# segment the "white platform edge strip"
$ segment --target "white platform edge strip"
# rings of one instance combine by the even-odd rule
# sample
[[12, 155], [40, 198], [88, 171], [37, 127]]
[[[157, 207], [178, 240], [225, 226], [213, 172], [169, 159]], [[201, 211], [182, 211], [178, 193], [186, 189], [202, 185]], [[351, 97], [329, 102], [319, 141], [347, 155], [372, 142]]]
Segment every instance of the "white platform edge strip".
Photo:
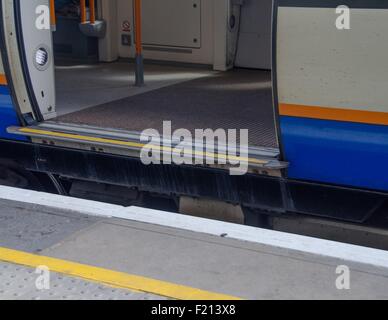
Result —
[[343, 260], [345, 262], [354, 262], [380, 268], [388, 268], [388, 252], [381, 250], [314, 238], [240, 225], [166, 212], [136, 207], [125, 207], [99, 202], [79, 199], [57, 195], [0, 186], [0, 199], [42, 206], [94, 216], [123, 219], [206, 234], [216, 236], [227, 235], [227, 238], [255, 243], [319, 256]]

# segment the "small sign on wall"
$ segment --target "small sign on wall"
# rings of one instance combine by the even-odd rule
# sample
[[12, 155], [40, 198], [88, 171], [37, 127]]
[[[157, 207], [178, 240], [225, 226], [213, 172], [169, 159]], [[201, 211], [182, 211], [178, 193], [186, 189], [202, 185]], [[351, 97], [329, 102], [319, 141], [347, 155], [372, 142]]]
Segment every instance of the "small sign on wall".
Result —
[[131, 24], [128, 20], [124, 20], [126, 21], [123, 21], [122, 26], [122, 31], [125, 32], [131, 32]]
[[132, 38], [130, 34], [122, 34], [121, 37], [121, 44], [124, 46], [132, 46]]
[[132, 46], [131, 28], [131, 24], [129, 20], [124, 20], [122, 23], [122, 30], [123, 34], [121, 36], [121, 42], [122, 46]]

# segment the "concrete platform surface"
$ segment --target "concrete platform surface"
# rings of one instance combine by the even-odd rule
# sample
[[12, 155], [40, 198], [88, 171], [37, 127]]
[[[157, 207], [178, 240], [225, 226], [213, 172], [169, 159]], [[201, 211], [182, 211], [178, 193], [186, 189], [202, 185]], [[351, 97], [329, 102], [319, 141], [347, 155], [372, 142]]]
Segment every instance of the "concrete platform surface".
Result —
[[[41, 261], [52, 267], [56, 278], [62, 265], [75, 271], [70, 274], [64, 274], [65, 280], [84, 277], [86, 268], [94, 268], [95, 275], [105, 269], [106, 274], [112, 273], [112, 277], [101, 279], [102, 292], [116, 274], [126, 281], [122, 288], [131, 291], [129, 299], [161, 298], [179, 299], [187, 297], [209, 297], [255, 299], [388, 299], [388, 253], [384, 251], [248, 227], [137, 208], [129, 208], [88, 201], [0, 187], [0, 261], [13, 270], [18, 265], [24, 265], [18, 272], [13, 272], [19, 282], [26, 272]], [[15, 290], [6, 289], [10, 273], [0, 271], [0, 298], [12, 298]], [[19, 298], [36, 298], [29, 287]], [[128, 298], [115, 292], [113, 298]], [[68, 297], [61, 292], [53, 298]], [[104, 298], [111, 298], [109, 294], [101, 293]], [[145, 293], [136, 296], [133, 290]], [[99, 282], [96, 276], [91, 282]], [[83, 298], [76, 295], [67, 298]], [[41, 298], [51, 298], [46, 295]]]

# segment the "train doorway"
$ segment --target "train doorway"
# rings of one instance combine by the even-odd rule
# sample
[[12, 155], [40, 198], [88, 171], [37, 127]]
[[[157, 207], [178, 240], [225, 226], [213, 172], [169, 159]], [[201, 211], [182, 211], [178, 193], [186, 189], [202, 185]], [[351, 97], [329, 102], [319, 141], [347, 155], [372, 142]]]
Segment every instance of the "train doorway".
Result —
[[[151, 128], [161, 131], [164, 121], [170, 121], [173, 129], [183, 128], [193, 132], [197, 129], [249, 129], [249, 147], [268, 148], [276, 155], [278, 146], [273, 101], [271, 70], [271, 37], [272, 1], [244, 1], [216, 0], [209, 1], [193, 0], [167, 0], [157, 4], [151, 0], [142, 0], [142, 12], [143, 46], [145, 61], [145, 87], [134, 87], [134, 29], [133, 2], [125, 0], [101, 0], [97, 2], [73, 0], [69, 1], [54, 1], [56, 9], [56, 26], [52, 33], [54, 58], [55, 92], [55, 103], [51, 110], [42, 112], [44, 123], [52, 126], [71, 126], [72, 130], [94, 129], [138, 133]], [[84, 17], [88, 22], [92, 16], [104, 26], [94, 35], [80, 26], [80, 22]]]

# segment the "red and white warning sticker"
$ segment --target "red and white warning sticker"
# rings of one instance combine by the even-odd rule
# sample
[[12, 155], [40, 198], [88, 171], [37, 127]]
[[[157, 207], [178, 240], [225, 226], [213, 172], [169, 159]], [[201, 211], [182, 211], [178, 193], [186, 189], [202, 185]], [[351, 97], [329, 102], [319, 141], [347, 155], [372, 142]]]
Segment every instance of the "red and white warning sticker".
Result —
[[131, 30], [131, 24], [128, 20], [124, 20], [126, 21], [123, 21], [122, 26], [122, 31], [125, 32], [130, 32]]

